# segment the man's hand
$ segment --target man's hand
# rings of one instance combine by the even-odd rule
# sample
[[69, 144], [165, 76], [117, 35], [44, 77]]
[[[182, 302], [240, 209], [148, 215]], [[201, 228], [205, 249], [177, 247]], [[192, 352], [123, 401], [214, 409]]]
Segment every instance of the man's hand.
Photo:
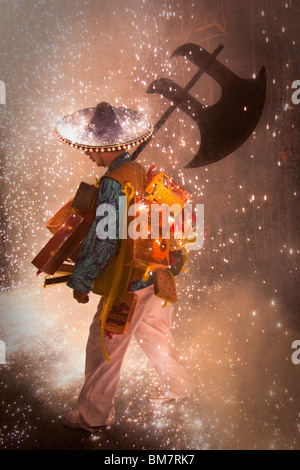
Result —
[[80, 303], [85, 303], [89, 302], [89, 298], [88, 294], [85, 293], [77, 290], [73, 290], [73, 295], [74, 299], [75, 299]]

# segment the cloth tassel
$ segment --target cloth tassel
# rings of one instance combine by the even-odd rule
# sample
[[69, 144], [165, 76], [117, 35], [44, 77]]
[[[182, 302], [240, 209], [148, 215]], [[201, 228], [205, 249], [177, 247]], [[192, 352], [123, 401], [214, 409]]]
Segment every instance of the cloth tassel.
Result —
[[[110, 290], [107, 296], [104, 300], [103, 307], [100, 316], [101, 342], [102, 347], [105, 357], [109, 362], [110, 358], [104, 344], [104, 330], [107, 319], [110, 311], [116, 299], [116, 295], [121, 278], [124, 264], [125, 255], [127, 247], [126, 239], [122, 239], [121, 245], [116, 265], [117, 267]], [[129, 205], [134, 196], [135, 192], [133, 187], [130, 183], [126, 183], [123, 191], [127, 196], [127, 211], [124, 215], [123, 225], [127, 222], [127, 216]]]
[[146, 270], [142, 277], [142, 281], [145, 282], [147, 282], [149, 279], [150, 274], [151, 270], [151, 266], [149, 266]]

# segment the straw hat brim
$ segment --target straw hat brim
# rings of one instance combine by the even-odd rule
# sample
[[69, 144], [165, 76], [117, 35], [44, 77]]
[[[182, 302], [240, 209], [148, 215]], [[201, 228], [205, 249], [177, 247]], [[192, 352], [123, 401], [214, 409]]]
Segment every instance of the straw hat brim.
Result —
[[136, 110], [120, 107], [112, 107], [115, 113], [121, 126], [122, 130], [117, 136], [113, 130], [105, 133], [99, 133], [91, 132], [88, 127], [96, 108], [86, 108], [65, 116], [56, 123], [55, 133], [60, 140], [73, 148], [93, 152], [100, 152], [127, 150], [147, 140], [151, 137], [153, 130], [152, 124], [146, 116]]

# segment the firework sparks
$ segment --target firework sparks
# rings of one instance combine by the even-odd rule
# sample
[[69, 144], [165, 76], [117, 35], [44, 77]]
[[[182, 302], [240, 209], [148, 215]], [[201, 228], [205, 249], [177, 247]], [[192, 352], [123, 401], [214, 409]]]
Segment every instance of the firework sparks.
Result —
[[[298, 113], [291, 101], [291, 83], [298, 78], [295, 66], [298, 42], [299, 7], [293, 2], [252, 1], [250, 15], [246, 3], [217, 1], [209, 8], [207, 2], [118, 1], [74, 0], [70, 11], [69, 2], [32, 0], [28, 2], [4, 1], [1, 34], [3, 65], [1, 80], [5, 83], [6, 99], [0, 106], [3, 134], [1, 145], [1, 269], [3, 281], [0, 312], [0, 339], [5, 348], [5, 358], [0, 365], [1, 404], [0, 445], [3, 449], [55, 448], [122, 449], [299, 449], [299, 367], [291, 362], [291, 343], [300, 339], [298, 314], [299, 256], [299, 236], [297, 227], [299, 200], [299, 142], [294, 131]], [[93, 182], [99, 176], [84, 155], [61, 144], [51, 135], [58, 118], [79, 109], [93, 107], [100, 101], [144, 111], [154, 123], [169, 105], [163, 97], [146, 94], [147, 86], [155, 79], [168, 76], [182, 85], [194, 71], [185, 59], [170, 59], [170, 54], [186, 39], [212, 50], [221, 36], [225, 48], [221, 60], [238, 75], [253, 79], [262, 65], [267, 67], [269, 82], [266, 110], [258, 127], [241, 149], [217, 165], [186, 171], [181, 170], [196, 152], [200, 144], [198, 132], [189, 117], [177, 110], [138, 159], [148, 168], [153, 162], [193, 195], [193, 204], [204, 204], [206, 229], [203, 250], [191, 253], [187, 271], [178, 278], [178, 302], [174, 307], [173, 332], [180, 350], [198, 385], [195, 395], [188, 399], [159, 406], [148, 403], [148, 395], [158, 386], [157, 377], [135, 341], [126, 354], [116, 401], [117, 425], [96, 435], [74, 436], [62, 428], [60, 418], [76, 401], [83, 380], [85, 348], [89, 325], [99, 299], [93, 296], [87, 307], [75, 303], [67, 286], [43, 289], [30, 262], [49, 238], [45, 224], [58, 209], [75, 194], [81, 180]], [[191, 93], [207, 107], [220, 99], [220, 89], [204, 75]], [[233, 18], [229, 29], [225, 17]]]

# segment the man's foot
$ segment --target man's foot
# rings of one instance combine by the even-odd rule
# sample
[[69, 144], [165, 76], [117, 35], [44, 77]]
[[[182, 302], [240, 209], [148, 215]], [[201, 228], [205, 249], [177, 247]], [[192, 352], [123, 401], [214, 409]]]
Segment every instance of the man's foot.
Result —
[[73, 411], [68, 413], [67, 413], [63, 416], [62, 421], [63, 425], [68, 428], [73, 429], [84, 430], [79, 422], [79, 412], [77, 411]]
[[97, 432], [106, 427], [114, 423], [114, 419], [112, 418], [110, 422], [106, 425], [95, 427], [88, 428], [84, 427], [80, 424], [79, 413], [79, 411], [74, 411], [67, 413], [63, 416], [62, 421], [63, 425], [68, 428], [70, 429], [77, 430], [84, 430], [93, 433], [93, 432]]
[[162, 404], [165, 403], [172, 401], [176, 400], [175, 399], [171, 397], [169, 397], [165, 395], [159, 391], [156, 391], [149, 397], [149, 401], [152, 403]]

